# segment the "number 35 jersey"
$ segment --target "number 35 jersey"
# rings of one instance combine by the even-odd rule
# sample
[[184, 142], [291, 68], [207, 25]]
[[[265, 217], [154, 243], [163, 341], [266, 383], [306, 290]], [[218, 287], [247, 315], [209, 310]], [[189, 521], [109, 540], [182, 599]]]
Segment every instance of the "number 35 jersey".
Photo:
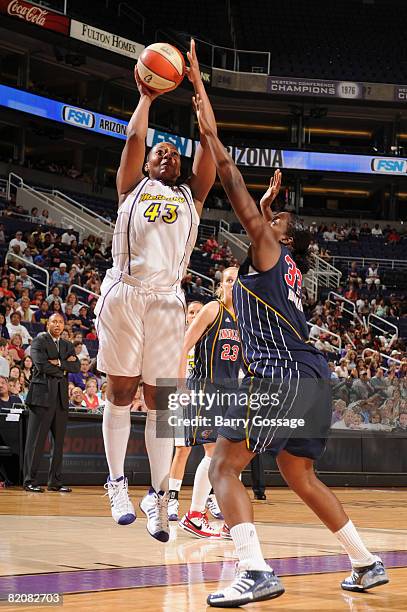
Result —
[[113, 267], [155, 287], [170, 287], [180, 283], [186, 270], [192, 250], [196, 242], [199, 217], [196, 211], [191, 191], [187, 184], [175, 185], [166, 185], [157, 180], [152, 180], [147, 177], [142, 180], [127, 197], [119, 209], [112, 242]]
[[233, 288], [233, 300], [242, 346], [242, 356], [245, 370], [248, 374], [261, 377], [268, 377], [270, 368], [277, 367], [293, 369], [302, 369], [300, 364], [319, 369], [321, 353], [308, 340], [308, 331], [302, 304], [302, 275], [288, 249], [282, 245], [279, 259], [273, 268], [264, 272], [259, 272], [254, 269], [249, 257], [242, 265]]
[[215, 319], [197, 342], [195, 346], [195, 361], [193, 370], [189, 378], [190, 381], [197, 380], [207, 380], [213, 383], [221, 384], [228, 381], [237, 381], [241, 362], [241, 346], [235, 317], [219, 300], [219, 311]]

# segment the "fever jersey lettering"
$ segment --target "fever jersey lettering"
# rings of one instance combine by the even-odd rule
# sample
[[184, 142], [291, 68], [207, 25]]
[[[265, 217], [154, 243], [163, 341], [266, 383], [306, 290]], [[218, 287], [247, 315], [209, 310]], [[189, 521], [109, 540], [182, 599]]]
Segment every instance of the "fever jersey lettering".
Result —
[[322, 355], [314, 346], [308, 343], [308, 330], [302, 304], [302, 275], [288, 249], [282, 245], [279, 259], [273, 268], [265, 272], [258, 272], [250, 268], [252, 264], [249, 258], [242, 265], [233, 289], [233, 300], [242, 346], [242, 358], [246, 372], [253, 375], [264, 377], [269, 366], [297, 369], [300, 362], [312, 366], [316, 355]]
[[206, 379], [211, 381], [220, 383], [226, 380], [237, 380], [241, 363], [241, 346], [235, 316], [226, 308], [222, 302], [219, 302], [219, 311], [215, 320], [204, 333], [195, 345], [195, 361], [193, 371], [189, 380], [202, 380]]
[[113, 267], [151, 285], [169, 287], [181, 282], [186, 270], [192, 250], [196, 241], [199, 218], [195, 208], [191, 191], [187, 183], [176, 186], [165, 185], [161, 181], [144, 178], [127, 197], [119, 209], [112, 244]]

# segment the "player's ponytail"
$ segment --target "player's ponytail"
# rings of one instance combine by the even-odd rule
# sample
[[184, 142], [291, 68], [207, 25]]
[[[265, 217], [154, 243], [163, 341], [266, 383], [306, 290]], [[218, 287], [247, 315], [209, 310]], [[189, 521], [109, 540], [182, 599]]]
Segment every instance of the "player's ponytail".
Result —
[[310, 268], [310, 259], [309, 246], [311, 239], [311, 235], [309, 231], [297, 226], [296, 228], [295, 223], [289, 235], [293, 238], [292, 248], [294, 259], [297, 266], [303, 275], [307, 273]]

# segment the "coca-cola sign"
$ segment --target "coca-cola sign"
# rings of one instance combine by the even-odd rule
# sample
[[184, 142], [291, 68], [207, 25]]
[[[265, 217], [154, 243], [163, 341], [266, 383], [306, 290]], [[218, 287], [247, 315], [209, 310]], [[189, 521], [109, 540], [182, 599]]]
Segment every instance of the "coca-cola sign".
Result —
[[32, 4], [23, 0], [0, 0], [0, 12], [19, 19], [27, 23], [39, 26], [46, 29], [62, 33], [67, 35], [69, 30], [69, 18], [64, 15], [53, 12], [45, 9], [40, 6]]

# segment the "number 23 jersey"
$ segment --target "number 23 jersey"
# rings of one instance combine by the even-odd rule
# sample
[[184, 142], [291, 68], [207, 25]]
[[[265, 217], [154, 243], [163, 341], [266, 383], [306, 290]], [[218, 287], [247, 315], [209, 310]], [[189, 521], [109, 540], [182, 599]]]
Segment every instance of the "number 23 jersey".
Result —
[[126, 198], [119, 209], [112, 242], [113, 266], [121, 271], [149, 284], [159, 287], [170, 287], [180, 283], [185, 273], [191, 253], [196, 241], [199, 218], [194, 203], [190, 187], [186, 184], [170, 186], [147, 177], [143, 179]]
[[195, 361], [193, 370], [189, 378], [190, 381], [195, 380], [207, 380], [211, 382], [220, 384], [226, 381], [237, 381], [241, 362], [241, 346], [235, 316], [227, 309], [223, 303], [219, 301], [219, 310], [215, 319], [197, 342], [195, 346]]

